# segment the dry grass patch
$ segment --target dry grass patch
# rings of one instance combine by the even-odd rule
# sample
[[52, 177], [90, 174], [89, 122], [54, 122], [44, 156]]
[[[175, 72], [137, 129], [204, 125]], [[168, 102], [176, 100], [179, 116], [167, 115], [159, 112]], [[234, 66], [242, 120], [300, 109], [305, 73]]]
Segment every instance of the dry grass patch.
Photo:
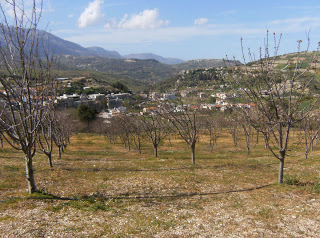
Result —
[[[171, 147], [166, 139], [159, 149], [159, 158], [153, 158], [152, 146], [145, 141], [141, 155], [134, 148], [130, 151], [119, 142], [113, 147], [103, 136], [80, 134], [75, 136], [60, 160], [54, 158], [54, 169], [49, 168], [46, 157], [40, 154], [35, 155], [35, 176], [38, 187], [45, 192], [30, 196], [26, 195], [26, 185], [24, 175], [24, 167], [22, 155], [6, 146], [0, 151], [0, 233], [10, 237], [104, 237], [241, 237], [273, 237], [277, 236], [294, 237], [316, 237], [320, 219], [319, 184], [320, 156], [317, 150], [308, 160], [304, 160], [302, 151], [292, 153], [293, 157], [286, 159], [286, 184], [282, 185], [273, 184], [277, 181], [278, 162], [259, 143], [248, 156], [242, 139], [235, 148], [230, 137], [226, 132], [220, 138], [212, 154], [205, 137], [200, 138], [196, 153], [196, 165], [191, 165], [191, 153], [180, 139], [171, 138]], [[253, 189], [262, 185], [271, 185], [258, 189]]]

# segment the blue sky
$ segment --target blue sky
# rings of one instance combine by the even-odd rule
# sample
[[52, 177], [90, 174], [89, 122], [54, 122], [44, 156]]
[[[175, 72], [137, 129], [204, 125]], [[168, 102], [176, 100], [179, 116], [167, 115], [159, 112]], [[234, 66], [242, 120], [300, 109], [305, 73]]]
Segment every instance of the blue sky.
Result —
[[279, 54], [297, 51], [297, 40], [303, 40], [303, 50], [307, 46], [306, 34], [310, 29], [311, 49], [316, 49], [320, 40], [320, 0], [280, 0], [276, 1], [238, 0], [219, 1], [213, 0], [111, 0], [44, 0], [43, 16], [41, 22], [41, 28], [45, 28], [52, 33], [66, 40], [72, 41], [85, 47], [94, 46], [99, 46], [109, 50], [117, 50], [120, 54], [139, 53], [154, 53], [166, 57], [174, 57], [186, 60], [190, 59], [217, 58], [232, 57], [241, 58], [240, 37], [244, 39], [245, 51], [248, 47], [257, 53], [263, 45], [267, 30], [278, 35], [283, 34]]

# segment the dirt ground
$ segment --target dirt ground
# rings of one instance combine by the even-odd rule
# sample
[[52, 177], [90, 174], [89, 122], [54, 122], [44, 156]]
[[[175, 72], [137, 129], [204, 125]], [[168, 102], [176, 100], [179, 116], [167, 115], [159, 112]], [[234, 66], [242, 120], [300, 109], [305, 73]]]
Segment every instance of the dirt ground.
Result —
[[42, 155], [37, 155], [34, 162], [36, 183], [41, 192], [31, 195], [26, 194], [26, 184], [24, 176], [23, 154], [8, 147], [0, 148], [0, 237], [319, 237], [320, 229], [320, 187], [319, 183], [320, 155], [316, 149], [307, 161], [298, 150], [286, 161], [285, 184], [281, 185], [276, 184], [278, 163], [261, 145], [256, 146], [249, 156], [241, 142], [237, 148], [231, 144], [232, 140], [227, 135], [220, 138], [213, 154], [203, 138], [197, 148], [196, 166], [191, 164], [190, 153], [183, 142], [177, 139], [172, 141], [173, 145], [169, 146], [166, 140], [160, 147], [158, 158], [153, 157], [152, 147], [145, 143], [140, 154], [133, 148], [130, 152], [119, 143], [113, 147], [103, 136], [79, 134], [73, 138], [61, 160], [55, 159], [53, 168], [49, 168], [47, 159]]

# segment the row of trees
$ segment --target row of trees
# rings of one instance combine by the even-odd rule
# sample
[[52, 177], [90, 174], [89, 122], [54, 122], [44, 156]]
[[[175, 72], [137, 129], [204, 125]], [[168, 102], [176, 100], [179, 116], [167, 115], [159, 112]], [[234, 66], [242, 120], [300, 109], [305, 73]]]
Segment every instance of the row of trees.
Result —
[[[154, 151], [154, 156], [158, 157], [158, 150], [159, 146], [164, 139], [167, 139], [169, 144], [171, 144], [172, 137], [178, 137], [183, 140], [191, 151], [192, 164], [196, 164], [196, 158], [195, 153], [197, 144], [200, 140], [200, 134], [205, 135], [201, 140], [205, 139], [211, 151], [214, 152], [214, 148], [217, 144], [222, 132], [230, 134], [231, 135], [234, 146], [239, 146], [239, 140], [244, 145], [249, 155], [251, 150], [259, 143], [263, 143], [266, 149], [270, 149], [270, 146], [274, 144], [273, 138], [269, 135], [256, 128], [256, 125], [251, 125], [247, 120], [246, 116], [251, 113], [256, 114], [256, 108], [240, 110], [235, 111], [229, 114], [205, 112], [196, 109], [190, 111], [186, 106], [184, 111], [176, 112], [168, 106], [159, 108], [157, 112], [145, 115], [129, 114], [123, 114], [112, 118], [106, 122], [101, 119], [95, 121], [93, 127], [97, 133], [105, 134], [111, 144], [121, 141], [125, 147], [131, 150], [133, 146], [141, 153], [141, 146], [143, 142], [148, 141], [152, 144]], [[308, 120], [308, 124], [305, 124], [306, 121], [296, 124], [291, 139], [291, 148], [296, 148], [304, 146], [306, 157], [318, 141], [320, 128], [318, 118], [314, 113], [312, 116], [313, 120]]]
[[[2, 89], [0, 92], [0, 131], [1, 139], [3, 139], [14, 148], [23, 152], [24, 156], [27, 183], [29, 194], [37, 191], [36, 183], [34, 178], [33, 161], [36, 152], [43, 152], [49, 159], [50, 166], [52, 166], [52, 151], [55, 145], [61, 150], [68, 143], [71, 133], [70, 129], [66, 127], [68, 114], [55, 111], [54, 102], [56, 91], [56, 87], [52, 70], [55, 60], [53, 52], [49, 52], [45, 39], [46, 35], [37, 29], [42, 11], [42, 1], [39, 8], [36, 4], [40, 1], [33, 1], [31, 6], [24, 2], [10, 1], [6, 1], [0, 5], [1, 21], [0, 67], [1, 67], [0, 81]], [[9, 7], [11, 14], [7, 16], [7, 7]]]

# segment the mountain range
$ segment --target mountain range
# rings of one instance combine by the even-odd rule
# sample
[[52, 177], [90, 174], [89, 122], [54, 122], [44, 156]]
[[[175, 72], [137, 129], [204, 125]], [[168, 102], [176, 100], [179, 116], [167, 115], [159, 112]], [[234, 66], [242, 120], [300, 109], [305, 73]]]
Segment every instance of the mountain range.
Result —
[[39, 30], [39, 34], [42, 35], [42, 41], [46, 43], [43, 45], [48, 45], [50, 50], [54, 50], [55, 53], [59, 55], [85, 56], [94, 56], [107, 58], [112, 59], [143, 59], [141, 60], [149, 59], [153, 59], [159, 62], [166, 64], [172, 65], [182, 63], [185, 61], [180, 59], [174, 58], [165, 58], [161, 56], [152, 53], [132, 54], [122, 56], [116, 51], [110, 51], [100, 47], [95, 46], [86, 48], [79, 45], [75, 43], [65, 40], [54, 35], [50, 33]]
[[[203, 67], [214, 67], [213, 65], [217, 63], [222, 61], [221, 59], [209, 60], [199, 60], [185, 61], [181, 59], [175, 58], [166, 58], [156, 54], [152, 53], [140, 53], [124, 55], [123, 56], [116, 51], [107, 50], [101, 47], [94, 46], [85, 48], [80, 45], [70, 41], [65, 40], [50, 33], [42, 30], [37, 30], [42, 42], [40, 42], [39, 46], [48, 48], [51, 52], [55, 52], [55, 54], [60, 55], [83, 56], [92, 56], [113, 59], [134, 59], [143, 60], [152, 59], [164, 64], [173, 65], [181, 64], [185, 63], [188, 65], [192, 65], [196, 67], [202, 67], [203, 63], [205, 66]], [[4, 39], [2, 31], [0, 31], [0, 44], [5, 45], [3, 41]], [[15, 30], [11, 29], [13, 31]]]
[[[40, 52], [44, 55], [44, 48], [49, 51], [61, 56], [59, 69], [61, 76], [84, 75], [95, 75], [99, 74], [99, 77], [107, 82], [111, 80], [123, 80], [126, 82], [153, 82], [166, 79], [178, 74], [184, 70], [219, 67], [224, 66], [225, 62], [221, 59], [207, 60], [197, 60], [185, 61], [175, 58], [167, 58], [151, 53], [121, 55], [117, 52], [104, 49], [104, 48], [95, 46], [86, 48], [72, 42], [60, 38], [50, 33], [38, 29], [38, 33], [41, 37], [41, 42], [39, 42]], [[0, 30], [0, 44], [5, 46], [3, 34]], [[238, 61], [233, 61], [229, 63], [236, 65], [241, 63]]]

